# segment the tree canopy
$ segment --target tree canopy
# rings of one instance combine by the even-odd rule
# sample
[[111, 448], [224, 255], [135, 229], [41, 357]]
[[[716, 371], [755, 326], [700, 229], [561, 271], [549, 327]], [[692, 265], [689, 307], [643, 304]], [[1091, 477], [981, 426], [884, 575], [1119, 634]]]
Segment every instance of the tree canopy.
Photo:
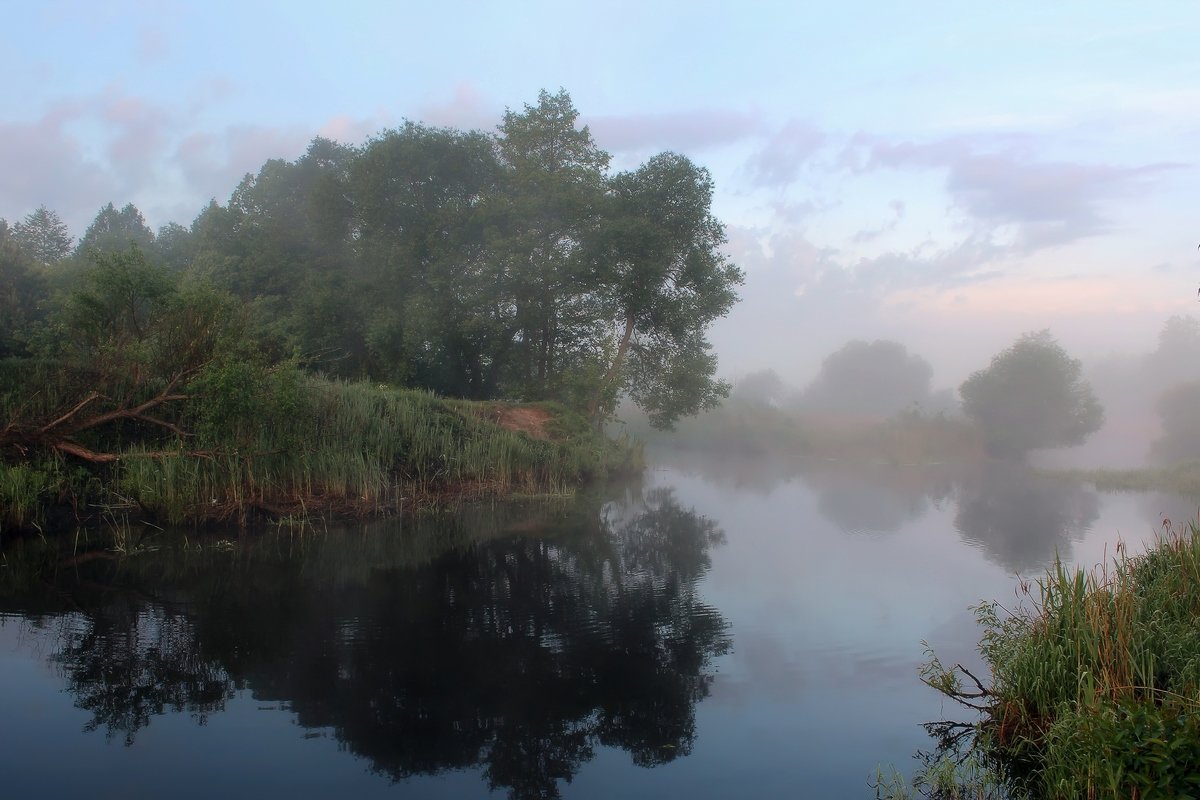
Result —
[[[237, 299], [246, 313], [246, 334], [259, 352], [280, 361], [293, 358], [324, 374], [386, 382], [474, 399], [556, 400], [589, 412], [598, 423], [610, 415], [623, 394], [641, 405], [660, 427], [716, 403], [729, 391], [720, 379], [705, 331], [736, 302], [741, 273], [723, 254], [724, 228], [711, 212], [714, 186], [709, 172], [678, 153], [661, 153], [630, 172], [610, 173], [610, 156], [597, 146], [566, 91], [540, 93], [536, 103], [507, 111], [494, 133], [404, 123], [353, 148], [318, 137], [297, 160], [271, 159], [241, 181], [225, 203], [213, 201], [187, 226], [171, 222], [154, 235], [137, 206], [105, 204], [74, 248], [60, 219], [43, 206], [0, 238], [0, 308], [50, 309], [58, 317], [44, 322], [55, 330], [81, 322], [48, 300], [51, 294], [71, 295], [98, 262], [107, 276], [120, 264], [165, 267], [184, 282], [199, 279]], [[27, 313], [9, 315], [0, 332], [0, 354], [16, 353], [34, 321]]]
[[1019, 456], [1032, 449], [1078, 445], [1103, 425], [1104, 412], [1089, 383], [1082, 378], [1082, 363], [1068, 355], [1047, 330], [1023, 335], [1011, 346], [994, 357], [987, 368], [973, 373], [960, 387], [964, 413], [978, 424], [987, 437], [989, 448], [998, 456]]
[[867, 341], [855, 339], [825, 358], [817, 376], [804, 391], [801, 401], [806, 410], [888, 416], [924, 403], [929, 399], [933, 370], [929, 363], [919, 355], [909, 353], [904, 345], [894, 341], [884, 340]]

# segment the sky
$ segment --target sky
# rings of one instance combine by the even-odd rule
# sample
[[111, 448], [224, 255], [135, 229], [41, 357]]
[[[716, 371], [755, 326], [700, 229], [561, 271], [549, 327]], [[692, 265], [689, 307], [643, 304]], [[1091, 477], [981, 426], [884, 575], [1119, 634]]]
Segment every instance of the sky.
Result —
[[0, 46], [0, 216], [14, 223], [42, 203], [58, 212], [78, 237], [104, 203], [136, 204], [151, 226], [191, 222], [209, 198], [226, 202], [240, 178], [270, 158], [296, 159], [318, 134], [354, 145], [405, 120], [493, 131], [505, 111], [536, 102], [539, 90], [565, 88], [615, 170], [632, 169], [659, 151], [679, 151], [710, 170], [716, 185], [714, 212], [726, 225], [729, 257], [745, 271], [741, 302], [711, 333], [728, 378], [767, 367], [800, 384], [846, 339], [895, 338], [935, 364], [935, 385], [954, 386], [1023, 332], [1050, 328], [1067, 350], [1082, 357], [1146, 352], [1168, 315], [1195, 313], [1200, 273], [1196, 145], [1200, 138], [1200, 4], [1185, 2], [689, 2], [344, 2], [105, 1], [6, 3]]

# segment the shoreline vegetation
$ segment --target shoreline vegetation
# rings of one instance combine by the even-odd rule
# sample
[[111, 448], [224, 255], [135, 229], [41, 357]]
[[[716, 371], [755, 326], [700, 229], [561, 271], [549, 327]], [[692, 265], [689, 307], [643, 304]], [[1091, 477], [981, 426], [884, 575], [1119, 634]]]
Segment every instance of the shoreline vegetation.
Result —
[[1021, 584], [1027, 602], [1011, 611], [992, 601], [974, 609], [983, 631], [980, 650], [991, 672], [990, 685], [958, 664], [946, 666], [932, 653], [920, 676], [926, 684], [981, 716], [978, 723], [943, 721], [926, 726], [939, 745], [910, 783], [897, 776], [882, 777], [876, 787], [878, 797], [991, 798], [1037, 798], [1041, 800], [1192, 797], [1200, 793], [1200, 639], [1195, 622], [1200, 615], [1200, 533], [1195, 522], [1178, 529], [1167, 522], [1156, 544], [1140, 555], [1129, 555], [1121, 544], [1114, 559], [1089, 571], [1054, 566], [1040, 581]]
[[79, 459], [53, 451], [37, 459], [0, 465], [0, 530], [62, 528], [84, 521], [134, 517], [170, 524], [225, 522], [319, 516], [361, 516], [393, 513], [489, 498], [571, 493], [581, 483], [642, 469], [640, 446], [628, 440], [607, 438], [582, 416], [554, 403], [522, 404], [444, 399], [427, 392], [322, 378], [284, 367], [239, 374], [236, 384], [254, 411], [219, 420], [209, 416], [191, 421], [198, 432], [165, 441], [118, 435], [116, 445], [103, 451], [116, 457], [81, 467]]

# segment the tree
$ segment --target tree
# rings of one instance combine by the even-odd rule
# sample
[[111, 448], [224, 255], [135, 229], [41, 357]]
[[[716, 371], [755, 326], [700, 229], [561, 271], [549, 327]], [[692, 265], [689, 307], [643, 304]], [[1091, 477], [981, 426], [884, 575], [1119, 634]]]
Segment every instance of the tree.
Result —
[[511, 394], [528, 398], [561, 397], [572, 392], [562, 385], [563, 379], [595, 364], [598, 313], [593, 273], [586, 270], [582, 258], [585, 246], [599, 224], [610, 155], [596, 146], [587, 127], [577, 127], [578, 114], [566, 90], [552, 94], [542, 90], [536, 106], [526, 105], [522, 112], [507, 111], [499, 128], [498, 152], [504, 168], [492, 242], [505, 269], [507, 283], [511, 289], [516, 332], [514, 364], [508, 379]]
[[713, 183], [710, 174], [680, 154], [661, 153], [633, 172], [620, 174], [612, 180], [609, 206], [601, 228], [597, 271], [607, 315], [615, 332], [615, 348], [606, 370], [595, 389], [590, 409], [597, 421], [610, 414], [622, 390], [647, 412], [653, 426], [668, 428], [679, 418], [715, 407], [729, 392], [728, 384], [715, 378], [716, 360], [704, 335], [710, 324], [727, 313], [737, 299], [736, 288], [742, 281], [742, 272], [719, 250], [725, 242], [724, 227], [711, 213]]
[[825, 358], [817, 376], [804, 392], [802, 403], [807, 409], [815, 411], [887, 416], [926, 402], [929, 398], [933, 369], [924, 358], [908, 352], [905, 346], [895, 341], [879, 340], [869, 342], [855, 339]]
[[15, 225], [12, 232], [13, 240], [28, 256], [38, 263], [45, 265], [56, 264], [70, 253], [72, 239], [66, 225], [55, 212], [42, 205], [25, 217], [23, 221]]
[[28, 398], [6, 404], [11, 416], [0, 420], [0, 458], [28, 459], [31, 453], [48, 451], [94, 463], [112, 463], [122, 458], [117, 452], [125, 424], [156, 432], [168, 443], [188, 435], [180, 426], [182, 406], [190, 399], [187, 384], [240, 340], [241, 316], [230, 298], [198, 283], [182, 281], [164, 268], [150, 264], [136, 247], [121, 253], [96, 254], [95, 264], [84, 272], [75, 290], [61, 299], [51, 322], [41, 362], [28, 365]]
[[1151, 446], [1151, 455], [1157, 463], [1173, 464], [1200, 459], [1200, 382], [1185, 382], [1171, 387], [1161, 394], [1156, 405], [1161, 425], [1162, 435]]
[[131, 202], [118, 211], [111, 202], [101, 209], [79, 242], [75, 252], [79, 255], [88, 256], [97, 252], [105, 253], [126, 251], [131, 245], [147, 252], [153, 249], [154, 242], [154, 232], [146, 225], [143, 215]]
[[40, 319], [42, 302], [47, 294], [45, 282], [28, 251], [17, 243], [14, 233], [5, 220], [0, 219], [0, 358], [25, 354], [26, 349], [25, 342], [33, 322]]
[[994, 357], [989, 367], [972, 374], [960, 387], [964, 413], [978, 424], [987, 438], [989, 449], [999, 456], [1019, 456], [1034, 448], [1079, 445], [1104, 422], [1104, 412], [1088, 382], [1082, 379], [1082, 363], [1068, 355], [1047, 330], [1023, 335], [1011, 346]]
[[369, 142], [350, 167], [347, 189], [360, 276], [367, 286], [368, 336], [375, 368], [387, 376], [456, 396], [485, 397], [496, 392], [516, 330], [511, 284], [507, 281], [503, 256], [494, 252], [487, 241], [492, 219], [488, 204], [495, 200], [499, 166], [493, 141], [488, 135], [408, 124], [399, 129], [387, 131]]

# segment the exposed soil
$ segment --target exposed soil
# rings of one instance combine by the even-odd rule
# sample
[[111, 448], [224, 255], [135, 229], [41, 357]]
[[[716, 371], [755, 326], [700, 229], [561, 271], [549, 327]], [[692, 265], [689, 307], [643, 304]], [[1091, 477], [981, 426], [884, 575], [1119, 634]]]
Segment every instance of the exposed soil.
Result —
[[552, 415], [543, 409], [534, 407], [496, 405], [490, 411], [492, 420], [505, 429], [516, 432], [522, 432], [535, 439], [550, 440], [551, 436], [547, 430], [547, 425], [553, 420]]

